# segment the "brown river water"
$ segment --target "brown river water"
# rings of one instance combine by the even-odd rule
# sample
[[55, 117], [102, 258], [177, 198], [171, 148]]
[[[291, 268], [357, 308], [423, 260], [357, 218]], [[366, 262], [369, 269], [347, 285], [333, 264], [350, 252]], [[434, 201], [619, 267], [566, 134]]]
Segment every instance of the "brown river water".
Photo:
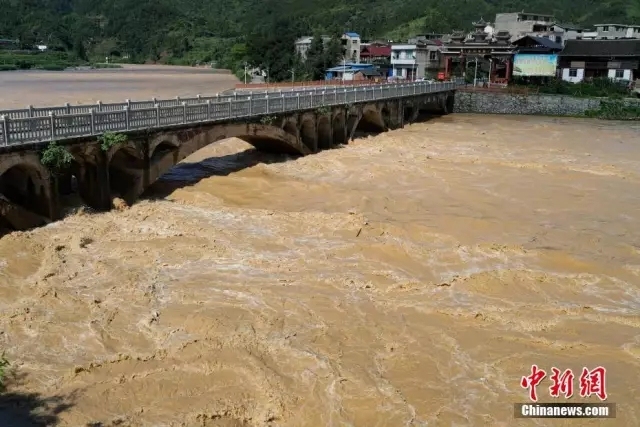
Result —
[[[640, 414], [640, 125], [579, 119], [451, 115], [372, 137], [361, 138], [341, 148], [293, 160], [249, 151], [241, 140], [228, 140], [211, 145], [177, 167], [152, 189], [148, 198], [127, 209], [100, 214], [78, 213], [44, 228], [7, 235], [0, 240], [0, 345], [15, 370], [8, 389], [16, 398], [1, 425], [18, 425], [30, 409], [41, 417], [71, 426], [476, 426], [639, 426]], [[597, 397], [577, 398], [581, 367], [605, 366], [608, 401], [618, 405], [615, 420], [514, 420], [512, 404], [529, 400], [520, 378], [530, 373], [532, 363], [546, 370], [571, 368], [576, 376], [574, 401], [600, 402]], [[548, 378], [537, 388], [541, 402], [551, 401]]]

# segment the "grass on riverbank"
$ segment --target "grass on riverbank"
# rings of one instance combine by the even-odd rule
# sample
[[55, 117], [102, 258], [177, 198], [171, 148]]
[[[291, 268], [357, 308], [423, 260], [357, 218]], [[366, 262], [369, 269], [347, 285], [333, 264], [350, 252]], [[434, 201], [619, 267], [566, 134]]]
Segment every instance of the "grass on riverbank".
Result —
[[525, 84], [521, 82], [516, 78], [515, 83], [512, 87], [525, 88], [533, 93], [565, 95], [584, 98], [591, 98], [595, 97], [619, 99], [629, 96], [629, 91], [626, 85], [614, 81], [608, 78], [599, 78], [586, 82], [572, 83], [557, 79], [551, 79], [542, 84]]
[[81, 65], [83, 62], [66, 52], [34, 52], [22, 51], [20, 52], [0, 52], [0, 71], [26, 70], [33, 69], [37, 69], [53, 71], [59, 71], [74, 66]]
[[629, 104], [616, 100], [607, 101], [603, 100], [600, 104], [599, 108], [585, 111], [584, 116], [592, 118], [597, 118], [609, 120], [640, 120], [640, 103], [636, 104]]

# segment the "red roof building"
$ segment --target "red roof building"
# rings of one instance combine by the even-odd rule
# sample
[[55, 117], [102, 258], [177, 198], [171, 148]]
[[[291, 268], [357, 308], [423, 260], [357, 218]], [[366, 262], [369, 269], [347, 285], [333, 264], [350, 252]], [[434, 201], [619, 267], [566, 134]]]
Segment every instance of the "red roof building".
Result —
[[372, 44], [367, 45], [362, 45], [360, 55], [361, 62], [366, 63], [371, 63], [381, 61], [389, 61], [391, 54], [391, 45]]

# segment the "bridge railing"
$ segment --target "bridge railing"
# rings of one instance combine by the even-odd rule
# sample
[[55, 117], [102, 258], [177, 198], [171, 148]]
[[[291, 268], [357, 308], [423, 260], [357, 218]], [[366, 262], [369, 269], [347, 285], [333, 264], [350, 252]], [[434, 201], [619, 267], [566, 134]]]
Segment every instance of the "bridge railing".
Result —
[[[268, 94], [280, 93], [295, 94], [299, 93], [303, 94], [311, 92], [316, 93], [324, 90], [339, 89], [344, 89], [346, 86], [334, 85], [328, 85], [323, 87], [303, 87], [283, 88], [274, 91], [267, 88], [259, 88], [255, 90], [235, 90], [229, 93], [216, 94], [212, 96], [180, 97], [169, 99], [154, 99], [143, 101], [134, 101], [128, 100], [116, 103], [103, 103], [99, 101], [95, 104], [84, 104], [72, 105], [68, 103], [62, 106], [44, 107], [38, 107], [28, 106], [28, 108], [0, 110], [0, 116], [5, 116], [11, 119], [38, 117], [46, 117], [52, 113], [57, 115], [80, 114], [85, 114], [94, 110], [99, 112], [120, 111], [126, 107], [130, 109], [142, 109], [153, 108], [156, 104], [163, 107], [180, 106], [184, 103], [188, 105], [201, 104], [207, 101], [216, 102], [227, 102], [231, 99], [236, 100], [246, 99], [250, 96], [255, 99], [262, 98]], [[385, 84], [368, 83], [358, 87], [380, 86]]]
[[371, 101], [454, 90], [458, 85], [454, 82], [438, 83], [417, 82], [408, 84], [378, 85], [334, 88], [320, 91], [298, 91], [267, 93], [256, 95], [241, 95], [237, 94], [223, 98], [217, 97], [196, 98], [199, 102], [181, 100], [178, 105], [168, 101], [144, 101], [136, 103], [108, 104], [108, 108], [100, 110], [94, 106], [60, 107], [49, 110], [47, 116], [21, 117], [9, 117], [5, 115], [0, 118], [0, 146], [16, 145], [101, 135], [106, 132], [122, 132], [225, 120], [311, 109], [320, 107]]

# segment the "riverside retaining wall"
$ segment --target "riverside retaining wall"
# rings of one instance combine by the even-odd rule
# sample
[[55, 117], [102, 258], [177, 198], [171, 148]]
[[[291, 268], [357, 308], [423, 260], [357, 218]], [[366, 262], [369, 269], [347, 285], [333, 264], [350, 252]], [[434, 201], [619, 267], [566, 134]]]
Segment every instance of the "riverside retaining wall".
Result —
[[[459, 90], [455, 96], [454, 112], [463, 113], [498, 114], [537, 115], [566, 116], [581, 116], [588, 110], [599, 109], [602, 98], [581, 98], [563, 95], [533, 94], [500, 93], [490, 92], [475, 92]], [[640, 100], [630, 98], [620, 101], [627, 105], [633, 105], [640, 106]]]

